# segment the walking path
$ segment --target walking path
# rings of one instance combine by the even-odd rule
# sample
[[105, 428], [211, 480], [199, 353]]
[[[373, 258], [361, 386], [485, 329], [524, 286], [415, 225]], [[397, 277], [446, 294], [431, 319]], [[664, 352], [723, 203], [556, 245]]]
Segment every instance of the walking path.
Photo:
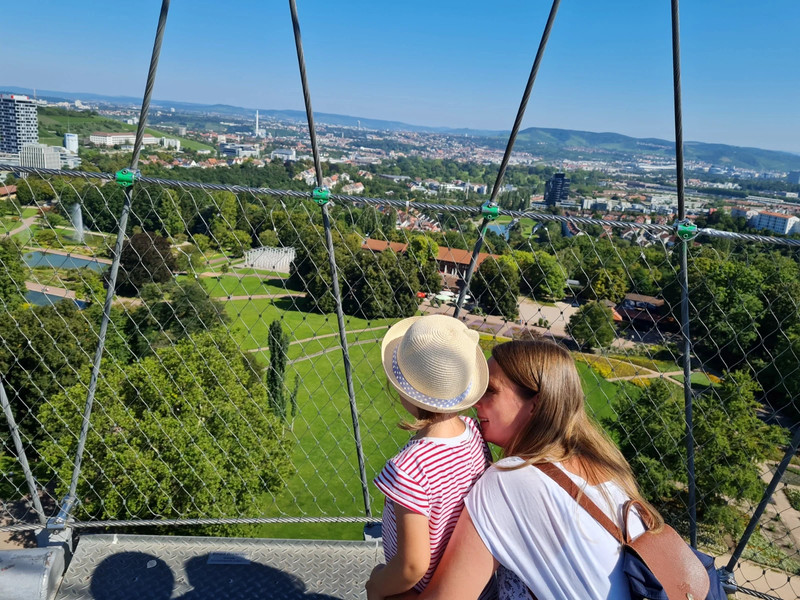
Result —
[[[308, 360], [332, 352], [341, 350], [341, 346], [335, 346], [323, 350], [309, 355], [305, 355], [288, 361], [289, 365]], [[348, 345], [349, 348], [366, 344], [372, 344], [381, 341], [374, 337], [373, 339], [356, 341]]]
[[38, 215], [34, 215], [34, 216], [26, 218], [21, 221], [21, 225], [5, 234], [1, 237], [11, 237], [26, 230], [30, 228], [33, 223], [38, 219]]
[[[293, 341], [289, 345], [291, 346], [325, 338], [338, 337], [340, 333], [336, 332], [334, 333], [324, 334], [320, 335]], [[375, 331], [388, 329], [388, 325], [376, 327], [355, 330], [351, 330], [347, 331], [348, 335], [358, 333]], [[246, 351], [253, 353], [255, 352], [268, 351], [270, 347], [261, 347], [259, 348], [251, 349]], [[351, 346], [355, 344], [353, 343], [348, 345]], [[339, 349], [339, 346], [334, 347]], [[368, 339], [363, 341], [369, 341]]]
[[40, 292], [52, 296], [69, 299], [76, 299], [76, 295], [75, 291], [62, 288], [47, 286], [37, 283], [26, 281], [25, 283], [28, 291]]
[[[607, 381], [612, 382], [639, 379], [663, 378], [668, 381], [676, 384], [683, 385], [681, 382], [671, 378], [675, 376], [681, 376], [684, 374], [683, 370], [667, 372], [659, 372], [636, 365], [632, 365], [638, 369], [646, 371], [635, 375], [607, 378]], [[624, 363], [626, 361], [619, 359], [614, 359]], [[625, 363], [629, 365], [634, 363]]]
[[287, 292], [289, 293], [271, 294], [245, 295], [231, 296], [225, 296], [215, 297], [214, 299], [224, 302], [233, 301], [250, 300], [273, 299], [292, 297], [304, 297], [305, 293], [295, 292]]

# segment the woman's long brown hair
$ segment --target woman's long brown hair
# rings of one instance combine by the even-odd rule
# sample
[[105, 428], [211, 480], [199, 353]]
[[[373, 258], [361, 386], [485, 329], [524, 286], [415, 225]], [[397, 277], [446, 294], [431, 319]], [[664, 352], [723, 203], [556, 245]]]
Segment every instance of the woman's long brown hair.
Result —
[[594, 481], [615, 481], [629, 497], [642, 503], [647, 514], [640, 515], [652, 529], [658, 530], [665, 523], [659, 512], [643, 498], [630, 466], [613, 441], [586, 412], [585, 397], [574, 361], [568, 351], [554, 342], [536, 341], [512, 341], [495, 346], [491, 355], [509, 380], [518, 386], [534, 405], [530, 420], [509, 443], [507, 448], [503, 448], [505, 456], [517, 456], [526, 461], [521, 466], [550, 461], [560, 462], [576, 457], [590, 479]]

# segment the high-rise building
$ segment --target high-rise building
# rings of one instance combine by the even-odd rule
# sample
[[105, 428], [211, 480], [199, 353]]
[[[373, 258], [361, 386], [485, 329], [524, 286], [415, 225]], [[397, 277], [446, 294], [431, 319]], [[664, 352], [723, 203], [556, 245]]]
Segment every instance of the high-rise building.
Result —
[[16, 153], [21, 151], [22, 145], [28, 143], [38, 143], [38, 122], [36, 106], [28, 96], [16, 94], [10, 95], [0, 95], [0, 152]]
[[43, 144], [33, 143], [26, 143], [19, 150], [20, 166], [49, 169], [61, 169], [62, 163], [60, 148], [56, 147], [51, 147]]
[[548, 181], [545, 185], [544, 203], [548, 206], [554, 206], [564, 202], [568, 201], [568, 196], [570, 184], [570, 179], [566, 177], [564, 173], [555, 173]]
[[69, 133], [64, 134], [64, 146], [68, 152], [74, 153], [78, 153], [79, 140], [77, 134]]

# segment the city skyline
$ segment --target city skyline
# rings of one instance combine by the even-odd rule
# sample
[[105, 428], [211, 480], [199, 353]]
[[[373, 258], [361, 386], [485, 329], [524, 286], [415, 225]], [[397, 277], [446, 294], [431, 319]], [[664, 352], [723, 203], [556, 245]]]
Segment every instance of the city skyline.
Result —
[[[307, 0], [298, 5], [314, 111], [440, 127], [510, 130], [551, 3], [511, 1], [492, 9], [476, 2], [423, 4], [415, 0], [398, 5], [378, 6], [355, 0], [333, 4]], [[618, 0], [610, 4], [562, 3], [522, 126], [615, 132], [636, 137], [674, 138], [669, 1], [658, 4]], [[800, 4], [782, 0], [756, 7], [748, 3], [713, 0], [700, 6], [681, 5], [681, 36], [684, 139], [800, 152], [800, 120], [795, 105], [800, 83], [791, 79], [800, 69], [800, 55], [792, 48], [793, 32], [800, 20]], [[156, 99], [268, 109], [303, 109], [288, 4], [242, 1], [220, 13], [210, 1], [171, 6], [154, 93]], [[141, 96], [161, 2], [147, 0], [133, 13], [124, 6], [104, 4], [102, 12], [85, 0], [64, 5], [47, 1], [48, 19], [41, 19], [42, 6], [7, 6], [6, 44], [0, 59], [4, 85], [118, 96]], [[56, 41], [68, 50], [56, 61], [52, 43], [30, 44], [31, 37]]]

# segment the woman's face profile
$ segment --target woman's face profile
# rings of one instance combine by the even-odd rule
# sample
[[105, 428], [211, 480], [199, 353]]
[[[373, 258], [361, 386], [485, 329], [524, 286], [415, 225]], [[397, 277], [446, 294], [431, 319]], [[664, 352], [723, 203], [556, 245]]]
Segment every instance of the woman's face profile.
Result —
[[506, 449], [509, 443], [528, 421], [534, 405], [530, 400], [526, 400], [523, 390], [509, 379], [494, 359], [490, 358], [488, 362], [489, 370], [489, 382], [486, 392], [476, 405], [477, 413], [483, 435], [485, 440]]

